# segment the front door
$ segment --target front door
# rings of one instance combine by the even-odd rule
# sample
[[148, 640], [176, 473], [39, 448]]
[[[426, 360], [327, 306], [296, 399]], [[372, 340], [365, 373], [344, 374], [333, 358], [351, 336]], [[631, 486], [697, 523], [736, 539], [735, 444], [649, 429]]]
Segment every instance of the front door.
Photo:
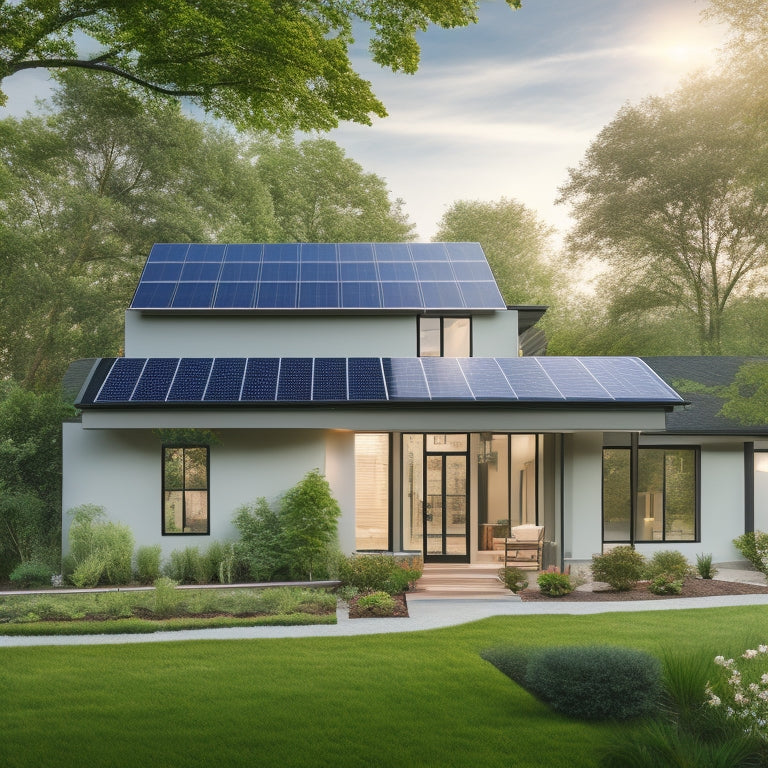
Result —
[[423, 527], [424, 556], [425, 562], [469, 562], [468, 468], [468, 455], [466, 451], [460, 453], [439, 451], [439, 445], [432, 445], [424, 457], [424, 504]]

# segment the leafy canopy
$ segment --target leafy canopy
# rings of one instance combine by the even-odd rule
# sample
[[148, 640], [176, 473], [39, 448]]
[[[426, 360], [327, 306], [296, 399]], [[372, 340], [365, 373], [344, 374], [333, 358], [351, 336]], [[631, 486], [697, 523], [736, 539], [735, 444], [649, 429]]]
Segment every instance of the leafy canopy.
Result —
[[[369, 47], [374, 61], [396, 71], [415, 72], [419, 62], [419, 48], [415, 35], [432, 24], [447, 28], [475, 23], [478, 0], [175, 0], [142, 3], [113, 0], [24, 0], [0, 4], [0, 27], [4, 30], [0, 51], [0, 80], [25, 69], [44, 68], [53, 71], [76, 68], [106, 73], [127, 79], [162, 96], [187, 97], [210, 113], [244, 127], [264, 129], [330, 129], [343, 119], [370, 125], [372, 115], [385, 116], [385, 108], [372, 92], [370, 85], [353, 70], [348, 51], [354, 42], [353, 23], [359, 20], [373, 31]], [[84, 37], [95, 52], [84, 55], [77, 44]], [[522, 0], [505, 0], [513, 8], [519, 7]]]

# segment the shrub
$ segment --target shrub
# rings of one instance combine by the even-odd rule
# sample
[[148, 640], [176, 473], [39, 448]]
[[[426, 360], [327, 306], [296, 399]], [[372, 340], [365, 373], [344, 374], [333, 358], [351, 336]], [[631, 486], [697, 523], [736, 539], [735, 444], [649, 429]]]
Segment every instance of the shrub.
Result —
[[161, 545], [154, 545], [152, 546], [142, 546], [138, 548], [136, 556], [137, 579], [142, 584], [150, 584], [157, 580], [161, 574]]
[[618, 591], [625, 591], [631, 589], [642, 576], [645, 560], [642, 555], [629, 546], [619, 546], [601, 555], [594, 555], [592, 559], [592, 572], [594, 580], [607, 583], [614, 589]]
[[682, 581], [691, 573], [691, 567], [684, 555], [680, 552], [676, 550], [669, 550], [667, 551], [656, 551], [646, 565], [644, 573], [645, 578], [651, 581], [660, 576], [669, 576], [671, 581]]
[[525, 672], [530, 656], [530, 650], [526, 650], [511, 646], [500, 646], [487, 649], [480, 652], [480, 656], [521, 686], [525, 687]]
[[91, 587], [100, 583], [119, 584], [127, 584], [131, 581], [134, 541], [133, 534], [126, 525], [102, 520], [106, 515], [104, 508], [94, 505], [83, 505], [71, 510], [72, 520], [69, 532], [70, 554], [74, 569], [71, 579], [76, 586]]
[[768, 534], [757, 531], [748, 531], [733, 540], [735, 546], [745, 559], [746, 559], [759, 571], [768, 576]]
[[280, 517], [270, 506], [265, 498], [261, 497], [252, 504], [242, 506], [236, 511], [233, 522], [240, 536], [236, 546], [236, 557], [239, 567], [247, 574], [248, 578], [258, 582], [266, 582], [281, 576], [287, 576], [288, 570], [283, 528]]
[[206, 583], [205, 562], [198, 548], [193, 546], [171, 552], [165, 568], [165, 575], [176, 582], [182, 584]]
[[499, 576], [506, 588], [516, 594], [521, 590], [526, 588], [529, 584], [526, 573], [520, 569], [515, 567], [504, 567], [499, 570]]
[[650, 581], [648, 589], [654, 594], [659, 595], [681, 594], [683, 585], [683, 580], [678, 580], [668, 574], [663, 574], [655, 577]]
[[711, 553], [706, 554], [697, 554], [696, 559], [696, 569], [699, 575], [703, 579], [713, 579], [717, 573], [717, 569], [713, 565], [713, 557]]
[[49, 586], [53, 575], [53, 571], [47, 564], [33, 561], [27, 561], [19, 564], [11, 573], [9, 578], [12, 583], [23, 588]]
[[357, 599], [356, 606], [360, 613], [375, 617], [392, 616], [395, 608], [395, 602], [393, 597], [385, 592], [380, 591], [361, 596]]
[[391, 555], [377, 554], [353, 555], [339, 560], [338, 567], [339, 577], [345, 586], [356, 588], [360, 592], [385, 592], [389, 594], [396, 594], [407, 590], [410, 584], [421, 576], [421, 570], [412, 568], [413, 563], [405, 560], [399, 561]]
[[557, 711], [571, 717], [589, 720], [615, 719], [622, 720], [650, 714], [658, 707], [662, 691], [661, 663], [655, 657], [637, 650], [610, 646], [574, 646], [540, 649], [532, 652], [525, 671], [525, 688]]
[[571, 582], [569, 575], [556, 572], [543, 572], [537, 578], [537, 583], [541, 592], [546, 595], [552, 597], [556, 597], [563, 596], [572, 592], [574, 588]]
[[177, 583], [171, 579], [167, 578], [160, 578], [155, 581], [152, 609], [155, 615], [161, 617], [168, 617], [174, 615], [177, 611], [182, 598], [176, 587]]

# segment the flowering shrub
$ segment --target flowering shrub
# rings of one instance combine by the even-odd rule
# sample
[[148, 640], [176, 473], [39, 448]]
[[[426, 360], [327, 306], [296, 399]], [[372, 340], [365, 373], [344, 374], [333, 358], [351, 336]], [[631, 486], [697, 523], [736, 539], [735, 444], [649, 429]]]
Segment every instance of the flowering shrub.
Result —
[[738, 660], [718, 656], [713, 660], [721, 669], [721, 678], [715, 686], [708, 683], [706, 689], [709, 705], [714, 708], [721, 708], [728, 717], [739, 721], [745, 732], [768, 741], [768, 673], [764, 673], [758, 678], [754, 669], [749, 669], [751, 661], [761, 656], [765, 657], [768, 652], [768, 645], [760, 645], [755, 649], [746, 650]]
[[757, 531], [749, 531], [732, 540], [735, 546], [745, 559], [746, 559], [759, 571], [768, 576], [768, 533]]

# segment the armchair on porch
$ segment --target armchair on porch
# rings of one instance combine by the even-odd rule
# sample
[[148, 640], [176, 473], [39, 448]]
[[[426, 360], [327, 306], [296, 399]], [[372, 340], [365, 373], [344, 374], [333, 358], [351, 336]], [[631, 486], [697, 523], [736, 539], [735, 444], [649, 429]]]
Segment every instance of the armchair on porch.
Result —
[[504, 557], [504, 565], [541, 570], [544, 533], [544, 527], [529, 524], [512, 527], [510, 536], [500, 540], [494, 539], [494, 548], [500, 547], [503, 541]]

